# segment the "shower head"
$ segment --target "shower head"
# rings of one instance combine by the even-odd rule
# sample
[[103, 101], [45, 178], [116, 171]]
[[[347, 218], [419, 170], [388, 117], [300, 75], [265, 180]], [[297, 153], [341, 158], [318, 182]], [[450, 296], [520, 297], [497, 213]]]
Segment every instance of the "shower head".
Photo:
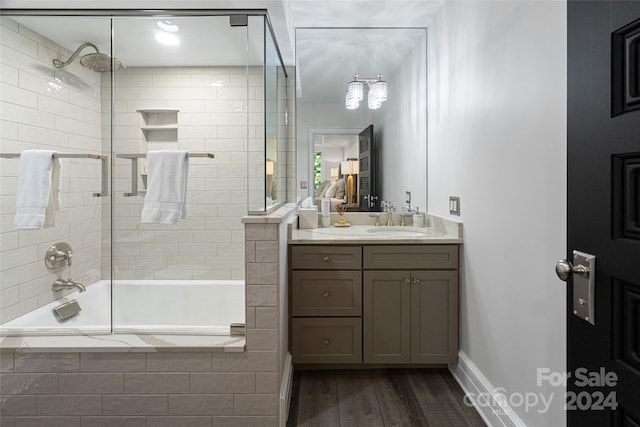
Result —
[[113, 58], [109, 55], [99, 52], [98, 48], [93, 43], [84, 43], [76, 49], [76, 50], [67, 61], [62, 61], [58, 59], [53, 59], [53, 65], [57, 68], [63, 68], [70, 64], [77, 57], [81, 50], [88, 46], [92, 48], [97, 52], [84, 55], [80, 58], [81, 65], [93, 71], [100, 72], [105, 72], [113, 70], [116, 71], [123, 67], [122, 63], [118, 59]]
[[80, 58], [80, 63], [87, 68], [93, 71], [100, 72], [107, 72], [112, 70], [116, 71], [123, 67], [121, 63], [117, 58], [113, 58], [109, 55], [97, 52], [99, 53], [92, 53], [84, 55]]

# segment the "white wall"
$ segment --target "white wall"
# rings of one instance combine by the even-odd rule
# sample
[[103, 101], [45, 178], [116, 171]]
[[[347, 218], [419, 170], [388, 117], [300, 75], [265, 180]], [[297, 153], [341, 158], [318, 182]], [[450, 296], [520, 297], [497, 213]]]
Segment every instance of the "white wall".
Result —
[[412, 208], [419, 206], [422, 211], [427, 210], [427, 105], [426, 98], [427, 88], [426, 67], [427, 43], [426, 34], [420, 39], [398, 68], [388, 79], [389, 97], [382, 107], [373, 114], [375, 138], [378, 142], [380, 166], [381, 197], [394, 203], [398, 212], [405, 203], [405, 191], [412, 191]]
[[429, 31], [429, 208], [432, 213], [448, 216], [448, 196], [461, 196], [461, 219], [464, 223], [463, 268], [461, 282], [461, 349], [494, 387], [503, 387], [508, 394], [530, 392], [555, 394], [551, 409], [545, 413], [519, 406], [511, 407], [527, 426], [563, 426], [565, 422], [563, 389], [536, 385], [537, 368], [549, 368], [553, 371], [565, 371], [565, 287], [554, 275], [555, 260], [565, 255], [566, 212], [566, 4], [562, 2], [446, 2]]

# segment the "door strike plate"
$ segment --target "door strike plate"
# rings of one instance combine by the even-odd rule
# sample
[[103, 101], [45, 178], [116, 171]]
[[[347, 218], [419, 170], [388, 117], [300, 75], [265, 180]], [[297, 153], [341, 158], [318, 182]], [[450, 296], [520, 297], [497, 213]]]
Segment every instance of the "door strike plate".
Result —
[[573, 255], [574, 275], [573, 273], [573, 314], [579, 317], [595, 326], [595, 256], [593, 255], [574, 250]]

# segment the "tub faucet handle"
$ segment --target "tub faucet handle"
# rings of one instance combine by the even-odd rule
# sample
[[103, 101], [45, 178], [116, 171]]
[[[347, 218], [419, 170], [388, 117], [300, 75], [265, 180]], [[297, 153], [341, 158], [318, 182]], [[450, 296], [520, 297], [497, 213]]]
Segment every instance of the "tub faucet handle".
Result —
[[54, 271], [58, 271], [62, 269], [66, 266], [70, 267], [72, 265], [72, 261], [73, 251], [69, 244], [64, 242], [60, 242], [50, 246], [47, 251], [45, 257], [45, 263], [48, 269]]
[[49, 260], [52, 264], [58, 262], [62, 261], [66, 261], [67, 265], [70, 267], [72, 264], [72, 258], [73, 254], [71, 252], [67, 252], [59, 250], [52, 252], [49, 257]]

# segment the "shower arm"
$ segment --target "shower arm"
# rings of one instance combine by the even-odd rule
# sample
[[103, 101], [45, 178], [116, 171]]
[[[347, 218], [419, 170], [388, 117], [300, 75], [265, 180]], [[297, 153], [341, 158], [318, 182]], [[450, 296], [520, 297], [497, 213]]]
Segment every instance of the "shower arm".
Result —
[[80, 52], [80, 51], [86, 47], [91, 47], [96, 50], [96, 53], [100, 53], [96, 45], [95, 45], [91, 43], [87, 42], [78, 47], [74, 53], [69, 57], [67, 61], [64, 62], [57, 58], [53, 60], [53, 65], [57, 68], [61, 68], [65, 67], [71, 63], [73, 62]]

